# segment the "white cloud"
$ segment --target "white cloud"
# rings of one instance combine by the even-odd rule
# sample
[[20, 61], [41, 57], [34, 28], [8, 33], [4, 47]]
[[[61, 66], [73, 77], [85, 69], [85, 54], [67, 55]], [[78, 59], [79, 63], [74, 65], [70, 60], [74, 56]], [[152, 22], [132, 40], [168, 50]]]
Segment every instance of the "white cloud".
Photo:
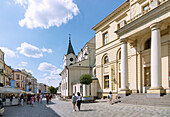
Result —
[[41, 63], [38, 68], [38, 70], [42, 71], [46, 71], [50, 73], [49, 74], [45, 73], [44, 75], [43, 73], [43, 77], [46, 77], [42, 79], [38, 79], [38, 81], [46, 84], [50, 86], [54, 86], [57, 87], [58, 86], [60, 81], [61, 81], [61, 78], [59, 74], [63, 71], [59, 68], [58, 68], [55, 66], [49, 63], [44, 63], [46, 62], [42, 63]]
[[40, 63], [39, 67], [38, 68], [39, 71], [50, 71], [48, 72], [53, 71], [57, 68], [53, 65], [45, 62], [44, 63]]
[[45, 76], [43, 77], [47, 76], [47, 73], [46, 73], [42, 75]]
[[25, 8], [26, 8], [27, 2], [27, 0], [14, 0], [15, 4], [18, 4]]
[[17, 4], [19, 4], [25, 8], [25, 5], [27, 5], [27, 9], [26, 10], [24, 19], [21, 19], [19, 22], [19, 24], [21, 27], [26, 26], [26, 27], [31, 29], [41, 27], [39, 28], [43, 28], [47, 29], [53, 26], [57, 26], [58, 27], [62, 25], [62, 24], [66, 24], [69, 20], [73, 19], [73, 17], [78, 15], [79, 11], [79, 9], [75, 3], [74, 4], [73, 0], [26, 0], [15, 0]]
[[27, 62], [22, 61], [22, 62], [17, 65], [20, 66], [25, 66], [29, 63]]
[[52, 53], [53, 52], [52, 49], [41, 48], [43, 49], [40, 49], [44, 52]]
[[58, 75], [63, 71], [60, 69], [55, 70], [51, 71], [50, 76], [54, 76]]
[[0, 47], [0, 49], [4, 52], [5, 56], [12, 57], [10, 58], [15, 57], [16, 57], [16, 53], [13, 51], [5, 47]]
[[45, 52], [52, 53], [52, 49], [48, 49], [44, 48], [40, 49], [37, 47], [33, 45], [29, 44], [25, 42], [20, 45], [22, 46], [17, 48], [17, 49], [20, 53], [20, 54], [24, 55], [28, 57], [37, 58], [43, 57], [43, 52]]
[[43, 55], [40, 49], [36, 47], [25, 42], [21, 44], [21, 47], [18, 47], [17, 50], [22, 54], [28, 57], [39, 58], [43, 56]]

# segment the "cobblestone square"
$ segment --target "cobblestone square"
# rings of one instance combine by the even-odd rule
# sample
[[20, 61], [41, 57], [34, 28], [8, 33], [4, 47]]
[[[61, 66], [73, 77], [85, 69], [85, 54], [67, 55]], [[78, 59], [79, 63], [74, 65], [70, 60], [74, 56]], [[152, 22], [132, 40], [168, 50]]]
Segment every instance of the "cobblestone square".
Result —
[[95, 103], [82, 103], [81, 107], [81, 111], [72, 112], [72, 105], [71, 101], [63, 101], [55, 99], [53, 99], [51, 103], [47, 105], [46, 106], [45, 99], [42, 104], [40, 103], [35, 103], [34, 107], [29, 106], [31, 105], [17, 106], [5, 107], [5, 110], [4, 117], [60, 117], [58, 116], [65, 117], [170, 117], [170, 107], [146, 106], [138, 105], [124, 104], [120, 103], [114, 104], [112, 105], [108, 104], [107, 100], [101, 101], [103, 100], [100, 100]]

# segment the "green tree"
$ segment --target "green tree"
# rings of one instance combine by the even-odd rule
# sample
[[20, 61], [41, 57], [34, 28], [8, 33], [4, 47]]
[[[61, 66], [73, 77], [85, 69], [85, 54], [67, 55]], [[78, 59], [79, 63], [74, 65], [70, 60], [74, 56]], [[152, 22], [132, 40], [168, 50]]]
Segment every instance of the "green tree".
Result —
[[[85, 84], [87, 86], [87, 85], [90, 85], [92, 83], [92, 78], [90, 74], [84, 74], [80, 76], [80, 82], [81, 84]], [[91, 93], [90, 94], [91, 91], [89, 87], [89, 95], [91, 95]], [[85, 93], [85, 95], [84, 96], [86, 96], [87, 94]], [[86, 88], [85, 90], [87, 90]], [[85, 91], [86, 92], [86, 91]]]
[[83, 84], [88, 85], [92, 83], [92, 79], [91, 75], [88, 74], [84, 74], [80, 76], [80, 83]]
[[57, 93], [57, 89], [52, 86], [50, 87], [49, 88], [50, 93], [55, 94]]

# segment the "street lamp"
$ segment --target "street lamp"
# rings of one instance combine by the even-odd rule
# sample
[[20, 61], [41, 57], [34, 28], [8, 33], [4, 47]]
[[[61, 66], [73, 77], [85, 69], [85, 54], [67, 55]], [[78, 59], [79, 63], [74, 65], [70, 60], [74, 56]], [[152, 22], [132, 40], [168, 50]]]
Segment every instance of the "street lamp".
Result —
[[[90, 48], [88, 46], [87, 51], [89, 52], [84, 54], [86, 57], [88, 54], [89, 64], [89, 75], [93, 76], [91, 75], [91, 71], [90, 58]], [[89, 95], [91, 95], [91, 83], [89, 86]]]

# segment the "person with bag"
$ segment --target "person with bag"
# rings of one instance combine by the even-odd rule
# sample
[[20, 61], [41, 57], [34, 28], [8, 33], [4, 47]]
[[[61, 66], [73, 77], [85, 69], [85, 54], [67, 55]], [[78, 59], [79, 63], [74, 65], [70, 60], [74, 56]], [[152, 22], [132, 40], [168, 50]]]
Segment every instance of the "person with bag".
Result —
[[76, 106], [76, 100], [77, 98], [73, 92], [72, 100], [73, 108], [73, 112], [76, 111], [75, 104]]
[[80, 110], [81, 105], [82, 101], [82, 98], [79, 92], [77, 92], [77, 96], [78, 94], [77, 99], [77, 105], [79, 112]]

